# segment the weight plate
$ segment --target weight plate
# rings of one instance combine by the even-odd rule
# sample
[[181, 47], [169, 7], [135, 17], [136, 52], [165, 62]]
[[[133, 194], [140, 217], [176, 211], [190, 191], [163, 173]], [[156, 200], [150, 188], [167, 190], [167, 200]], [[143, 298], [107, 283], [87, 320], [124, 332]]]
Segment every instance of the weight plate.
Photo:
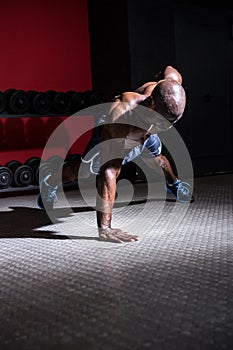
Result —
[[43, 179], [48, 175], [51, 174], [51, 165], [47, 162], [42, 161], [40, 164], [39, 169], [38, 167], [39, 172], [38, 177], [39, 180], [39, 176], [42, 180]]
[[8, 162], [4, 165], [7, 167], [13, 172], [21, 165], [23, 164], [17, 160], [13, 160]]
[[19, 90], [13, 93], [12, 94], [9, 100], [9, 111], [14, 114], [23, 114], [29, 111], [30, 101], [29, 102], [29, 97], [26, 92], [22, 90]]
[[52, 105], [50, 96], [47, 94], [43, 92], [39, 92], [35, 94], [32, 100], [31, 107], [33, 112], [37, 114], [45, 114], [49, 112], [51, 108]]
[[13, 93], [17, 91], [16, 89], [10, 88], [4, 91], [4, 95], [6, 99], [6, 110], [9, 112], [10, 99]]
[[4, 94], [6, 98], [7, 99], [11, 97], [13, 93], [17, 91], [16, 89], [10, 88], [6, 90], [5, 89]]
[[33, 182], [34, 176], [33, 171], [29, 166], [25, 165], [20, 165], [15, 171], [13, 175], [14, 175], [14, 182], [16, 186], [22, 187], [26, 187], [32, 184]]
[[85, 108], [88, 107], [89, 103], [89, 97], [87, 93], [85, 92], [78, 92], [73, 95], [71, 103], [71, 108], [72, 112], [76, 112]]
[[80, 161], [81, 159], [81, 155], [77, 153], [73, 153], [75, 154], [71, 154], [66, 157], [66, 161], [74, 161], [75, 160]]
[[8, 168], [6, 167], [0, 166], [0, 189], [5, 189], [11, 186], [13, 179], [13, 175], [12, 171]]
[[69, 95], [64, 92], [57, 92], [55, 96], [53, 102], [53, 108], [56, 113], [67, 113], [70, 109], [71, 105], [71, 101]]
[[27, 165], [33, 168], [38, 167], [39, 167], [41, 161], [40, 157], [32, 157], [28, 158], [25, 162], [25, 165]]
[[33, 184], [38, 185], [39, 181], [39, 169], [41, 160], [40, 157], [32, 157], [30, 158], [25, 161], [25, 165], [28, 165], [33, 171], [34, 177]]
[[96, 91], [92, 91], [90, 95], [90, 105], [94, 105], [104, 103], [104, 99], [102, 95], [101, 93], [100, 95], [100, 93]]

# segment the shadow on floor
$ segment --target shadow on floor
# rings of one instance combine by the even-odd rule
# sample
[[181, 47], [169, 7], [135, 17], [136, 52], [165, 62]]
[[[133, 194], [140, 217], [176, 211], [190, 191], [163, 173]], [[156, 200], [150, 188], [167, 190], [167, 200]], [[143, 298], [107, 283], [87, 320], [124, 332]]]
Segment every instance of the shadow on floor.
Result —
[[[10, 211], [0, 211], [0, 238], [32, 238], [55, 239], [70, 239], [67, 235], [62, 235], [55, 231], [43, 230], [38, 230], [45, 226], [53, 225], [60, 222], [64, 218], [69, 217], [72, 212], [77, 213], [95, 211], [95, 208], [91, 207], [76, 207], [69, 211], [64, 210], [64, 208], [58, 208], [53, 210], [53, 221], [46, 212], [36, 208], [32, 208], [19, 206], [13, 206], [9, 207]], [[75, 239], [95, 240], [99, 240], [99, 238], [95, 236], [94, 237], [76, 236]], [[135, 200], [127, 205], [138, 205], [146, 203], [146, 200]], [[119, 207], [124, 206], [127, 204], [122, 202], [123, 203], [115, 203], [114, 207]]]
[[[64, 209], [55, 209], [54, 211], [57, 218], [56, 222], [52, 222], [46, 212], [36, 208], [20, 207], [15, 206], [13, 207], [9, 207], [10, 211], [4, 211], [0, 212], [0, 238], [32, 238], [55, 239], [70, 239], [68, 236], [59, 234], [55, 231], [44, 230], [36, 231], [44, 226], [53, 225], [60, 222], [60, 219], [64, 218]], [[95, 209], [89, 208], [75, 208], [73, 212], [80, 212], [93, 210]], [[96, 240], [98, 240], [98, 237], [76, 237], [76, 239]]]

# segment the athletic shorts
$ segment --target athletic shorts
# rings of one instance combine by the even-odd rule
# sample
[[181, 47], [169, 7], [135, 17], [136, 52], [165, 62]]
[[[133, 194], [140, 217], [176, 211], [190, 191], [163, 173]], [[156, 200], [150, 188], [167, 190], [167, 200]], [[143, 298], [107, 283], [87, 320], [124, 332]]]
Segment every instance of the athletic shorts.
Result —
[[[153, 134], [148, 137], [144, 143], [135, 146], [130, 149], [125, 149], [125, 155], [122, 161], [122, 166], [132, 161], [139, 156], [146, 158], [152, 158], [157, 156], [161, 154], [162, 146], [161, 141], [157, 134]], [[98, 146], [100, 142], [100, 131], [98, 126], [94, 128], [92, 136], [81, 158], [83, 165], [87, 172], [91, 172], [93, 174], [99, 174], [100, 167], [100, 163]], [[98, 124], [101, 125], [101, 123]]]

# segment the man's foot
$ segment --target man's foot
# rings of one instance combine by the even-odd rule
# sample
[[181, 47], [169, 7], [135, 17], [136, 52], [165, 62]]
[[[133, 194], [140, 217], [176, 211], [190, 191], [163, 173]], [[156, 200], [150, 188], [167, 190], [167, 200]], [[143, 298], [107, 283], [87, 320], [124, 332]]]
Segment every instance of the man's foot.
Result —
[[131, 242], [137, 241], [141, 238], [139, 236], [131, 235], [119, 229], [109, 228], [105, 229], [99, 228], [99, 238], [104, 241], [116, 243]]
[[52, 210], [55, 202], [57, 201], [57, 186], [55, 187], [52, 186], [47, 183], [47, 180], [52, 176], [49, 174], [41, 181], [40, 186], [40, 194], [37, 199], [37, 203], [39, 208], [43, 210]]
[[176, 198], [178, 202], [185, 203], [190, 202], [190, 203], [194, 201], [194, 197], [192, 195], [191, 191], [191, 187], [189, 183], [180, 181], [181, 180], [176, 180], [172, 185], [167, 183], [166, 186], [167, 192], [173, 194]]

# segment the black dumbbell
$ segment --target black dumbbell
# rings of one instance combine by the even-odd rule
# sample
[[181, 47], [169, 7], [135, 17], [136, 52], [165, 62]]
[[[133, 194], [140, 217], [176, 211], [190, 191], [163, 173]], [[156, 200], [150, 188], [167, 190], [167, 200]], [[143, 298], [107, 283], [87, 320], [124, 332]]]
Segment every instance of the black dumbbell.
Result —
[[4, 93], [0, 91], [0, 113], [1, 113], [6, 110], [6, 98]]
[[51, 109], [52, 105], [52, 100], [50, 95], [45, 92], [40, 92], [32, 90], [29, 90], [28, 93], [29, 98], [30, 102], [30, 110], [32, 113], [39, 114], [44, 114], [48, 113]]
[[71, 104], [71, 94], [69, 93], [62, 92], [58, 92], [54, 90], [47, 90], [46, 93], [49, 97], [51, 101], [51, 111], [55, 113], [60, 113], [58, 114], [66, 113], [70, 110]]
[[56, 155], [49, 157], [46, 161], [44, 160], [41, 161], [39, 166], [38, 173], [38, 179], [39, 177], [41, 181], [43, 179], [48, 175], [56, 173], [63, 165], [64, 163], [64, 158], [60, 156]]
[[17, 91], [16, 89], [10, 88], [4, 91], [4, 95], [8, 101], [9, 98], [12, 94], [13, 93]]
[[41, 159], [40, 157], [31, 157], [27, 159], [24, 164], [30, 166], [33, 171], [34, 176], [33, 183], [33, 184], [38, 185], [39, 183], [39, 170]]
[[6, 106], [9, 113], [18, 114], [23, 114], [28, 112], [30, 104], [29, 97], [26, 91], [23, 90], [9, 89], [5, 91], [4, 94], [6, 98]]
[[38, 177], [39, 181], [43, 180], [45, 177], [52, 174], [51, 164], [49, 162], [45, 161], [41, 161], [39, 166], [38, 173]]
[[71, 161], [81, 161], [81, 155], [77, 153], [73, 153], [72, 155], [72, 153], [68, 155], [65, 160], [66, 162]]
[[11, 170], [7, 167], [0, 165], [0, 189], [5, 189], [12, 185], [13, 179], [13, 174]]
[[4, 95], [6, 100], [6, 105], [5, 107], [8, 112], [9, 112], [10, 106], [9, 108], [10, 100], [10, 99], [13, 93], [14, 93], [18, 90], [11, 88], [8, 89], [4, 91]]
[[99, 92], [94, 90], [87, 90], [82, 94], [84, 94], [85, 102], [85, 107], [82, 108], [85, 108], [94, 105], [95, 105], [99, 104], [104, 103], [104, 99], [103, 95]]
[[76, 112], [88, 107], [90, 104], [89, 105], [90, 99], [89, 92], [77, 92], [73, 94], [71, 101], [71, 111], [75, 113]]
[[57, 171], [63, 166], [64, 162], [64, 158], [58, 155], [56, 155], [49, 157], [47, 160], [48, 164], [49, 163], [53, 173]]
[[65, 92], [56, 92], [56, 95], [54, 96], [53, 103], [53, 109], [55, 113], [63, 114], [63, 113], [65, 114], [69, 112], [71, 107], [71, 102], [70, 95]]
[[100, 92], [92, 90], [91, 92], [90, 90], [90, 104], [91, 106], [94, 105], [100, 104], [105, 102], [105, 100], [103, 96]]
[[32, 168], [30, 166], [23, 164], [20, 162], [16, 160], [13, 160], [9, 162], [4, 165], [11, 170], [13, 174], [13, 179], [12, 186], [17, 187], [26, 187], [32, 184], [33, 182], [34, 176]]

